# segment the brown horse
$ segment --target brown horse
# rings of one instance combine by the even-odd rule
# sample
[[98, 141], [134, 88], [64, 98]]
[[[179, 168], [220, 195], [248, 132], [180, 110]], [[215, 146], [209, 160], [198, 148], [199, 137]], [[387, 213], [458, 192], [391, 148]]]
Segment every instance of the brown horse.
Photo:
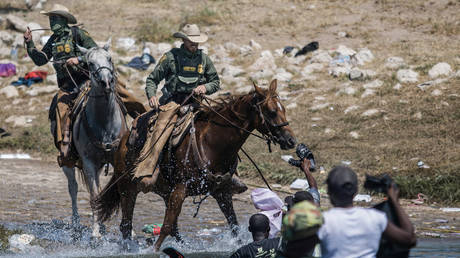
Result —
[[[236, 236], [238, 231], [238, 224], [232, 201], [232, 194], [236, 192], [232, 187], [232, 176], [236, 170], [238, 152], [250, 134], [255, 129], [280, 145], [281, 149], [289, 149], [294, 147], [296, 143], [294, 135], [286, 120], [285, 111], [276, 91], [277, 83], [274, 79], [267, 90], [263, 89], [254, 84], [254, 91], [244, 95], [229, 97], [216, 105], [212, 109], [204, 107], [202, 112], [196, 117], [194, 125], [196, 134], [196, 146], [190, 150], [192, 134], [188, 134], [176, 149], [171, 150], [165, 149], [159, 166], [160, 172], [158, 177], [153, 185], [147, 186], [138, 180], [133, 180], [132, 175], [125, 172], [129, 163], [128, 151], [126, 143], [128, 134], [122, 139], [121, 148], [117, 155], [114, 175], [96, 202], [101, 222], [108, 220], [121, 204], [122, 212], [122, 218], [120, 229], [124, 239], [131, 239], [133, 212], [137, 196], [140, 191], [146, 192], [153, 191], [165, 200], [166, 210], [163, 225], [159, 238], [154, 246], [157, 251], [168, 234], [180, 240], [177, 223], [183, 202], [187, 196], [195, 196], [209, 193], [216, 200], [232, 229], [232, 233]], [[200, 159], [204, 161], [204, 167], [199, 163]]]

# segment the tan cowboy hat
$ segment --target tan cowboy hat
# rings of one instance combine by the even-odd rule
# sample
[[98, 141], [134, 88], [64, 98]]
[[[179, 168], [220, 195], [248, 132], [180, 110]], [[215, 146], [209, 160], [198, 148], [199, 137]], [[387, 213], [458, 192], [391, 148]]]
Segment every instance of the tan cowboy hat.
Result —
[[66, 18], [69, 24], [76, 24], [77, 22], [76, 18], [73, 16], [65, 6], [58, 4], [54, 4], [52, 9], [48, 11], [40, 11], [40, 13], [47, 16], [54, 15], [58, 15], [63, 17]]
[[200, 31], [199, 27], [195, 24], [186, 24], [182, 29], [182, 30], [173, 34], [173, 37], [186, 39], [192, 41], [190, 42], [199, 43], [203, 43], [207, 41], [208, 37], [206, 34], [200, 32]]

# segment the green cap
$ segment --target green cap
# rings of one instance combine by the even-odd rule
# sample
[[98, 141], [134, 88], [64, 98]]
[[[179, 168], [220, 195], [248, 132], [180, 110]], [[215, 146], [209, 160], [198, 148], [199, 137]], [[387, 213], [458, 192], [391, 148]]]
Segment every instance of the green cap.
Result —
[[312, 236], [316, 233], [323, 223], [323, 217], [320, 210], [317, 206], [312, 203], [308, 201], [303, 201], [294, 205], [289, 212], [283, 219], [282, 226], [282, 234], [283, 240], [290, 241], [297, 240], [305, 238]]

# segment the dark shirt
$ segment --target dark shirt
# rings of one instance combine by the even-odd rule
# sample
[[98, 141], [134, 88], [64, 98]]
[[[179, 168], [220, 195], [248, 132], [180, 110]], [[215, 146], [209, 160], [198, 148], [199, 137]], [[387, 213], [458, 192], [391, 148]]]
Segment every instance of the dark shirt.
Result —
[[230, 258], [251, 258], [255, 257], [260, 258], [275, 258], [277, 248], [279, 244], [280, 238], [265, 239], [260, 241], [255, 241], [238, 249]]

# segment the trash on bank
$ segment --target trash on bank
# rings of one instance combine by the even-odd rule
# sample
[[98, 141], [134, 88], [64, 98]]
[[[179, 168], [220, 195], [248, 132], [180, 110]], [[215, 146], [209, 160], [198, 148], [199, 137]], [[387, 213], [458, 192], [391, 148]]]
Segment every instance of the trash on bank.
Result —
[[437, 238], [441, 238], [442, 236], [442, 235], [438, 233], [428, 232], [422, 232], [421, 234], [425, 236], [427, 236]]
[[147, 234], [151, 234], [155, 236], [156, 235], [160, 235], [161, 228], [163, 224], [157, 223], [153, 223], [155, 224], [146, 224], [142, 229], [143, 232]]
[[352, 162], [347, 160], [343, 160], [342, 162], [341, 160], [341, 163], [347, 166], [351, 165]]
[[372, 201], [372, 197], [370, 195], [364, 194], [357, 194], [353, 199], [353, 201], [358, 202], [364, 202], [368, 203]]
[[155, 63], [155, 59], [149, 54], [147, 53], [142, 54], [142, 56], [132, 58], [129, 63], [124, 66], [126, 66], [139, 70], [147, 70], [150, 65]]
[[19, 154], [0, 154], [0, 159], [31, 159], [31, 156], [28, 154], [23, 154], [17, 153]]
[[305, 190], [309, 188], [309, 185], [307, 180], [303, 179], [297, 179], [290, 185], [290, 189], [297, 190]]
[[14, 64], [10, 63], [5, 63], [7, 64], [0, 64], [0, 77], [8, 77], [12, 76], [16, 74], [16, 66]]
[[422, 161], [418, 161], [417, 166], [420, 168], [426, 168], [424, 169], [431, 168]]
[[435, 219], [434, 222], [437, 223], [448, 223], [448, 220], [446, 219]]
[[410, 201], [413, 203], [419, 205], [423, 204], [424, 202], [428, 200], [428, 198], [426, 197], [427, 196], [421, 193], [420, 193], [418, 194], [417, 195], [417, 199], [414, 199]]
[[17, 81], [13, 81], [11, 84], [15, 86], [25, 85], [29, 87], [33, 84], [35, 83], [39, 83], [45, 80], [47, 76], [47, 72], [45, 71], [35, 70], [37, 71], [32, 71], [27, 73], [24, 77], [20, 77]]
[[460, 212], [460, 208], [440, 208], [441, 211], [446, 212]]

